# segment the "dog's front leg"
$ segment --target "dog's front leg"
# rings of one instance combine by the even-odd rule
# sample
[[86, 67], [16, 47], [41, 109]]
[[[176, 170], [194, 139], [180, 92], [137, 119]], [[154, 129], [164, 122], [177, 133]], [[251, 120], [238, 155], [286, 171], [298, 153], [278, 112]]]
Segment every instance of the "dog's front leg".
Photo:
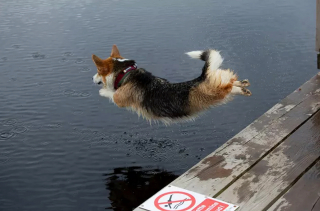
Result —
[[128, 103], [124, 94], [120, 92], [119, 91], [119, 90], [115, 93], [114, 98], [114, 103], [119, 107], [125, 107], [129, 104]]
[[113, 95], [114, 103], [119, 107], [128, 107], [132, 106], [133, 102], [132, 96], [132, 89], [129, 88], [131, 88], [128, 84], [127, 86], [121, 87], [115, 92], [114, 97]]
[[100, 89], [99, 92], [100, 96], [108, 98], [112, 100], [113, 102], [113, 98], [114, 92], [108, 89], [104, 88]]

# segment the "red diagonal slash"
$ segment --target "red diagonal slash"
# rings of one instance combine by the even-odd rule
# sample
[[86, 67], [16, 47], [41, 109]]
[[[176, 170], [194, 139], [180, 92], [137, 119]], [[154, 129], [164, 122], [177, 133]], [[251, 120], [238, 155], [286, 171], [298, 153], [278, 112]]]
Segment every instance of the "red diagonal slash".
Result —
[[186, 201], [190, 201], [193, 199], [187, 199], [183, 200], [179, 200], [175, 201], [164, 202], [158, 203], [159, 205], [162, 204], [167, 204], [172, 203], [170, 204], [174, 203]]

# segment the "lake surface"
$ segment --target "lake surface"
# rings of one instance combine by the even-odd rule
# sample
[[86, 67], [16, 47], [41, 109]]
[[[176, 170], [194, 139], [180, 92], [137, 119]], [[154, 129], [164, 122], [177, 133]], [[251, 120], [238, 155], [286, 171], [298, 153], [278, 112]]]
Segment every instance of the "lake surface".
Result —
[[[23, 0], [7, 1], [1, 0], [0, 5], [0, 187], [0, 211], [60, 211], [131, 210], [229, 139], [310, 78], [317, 73], [315, 45], [315, 1], [308, 0], [258, 1], [249, 0], [227, 1], [215, 1], [168, 0], [156, 1], [138, 0], [134, 1], [82, 0], [75, 1], [67, 0]], [[184, 52], [212, 48], [219, 49], [225, 59], [223, 67], [234, 69], [242, 79], [250, 79], [253, 96], [249, 97], [239, 96], [226, 105], [212, 109], [193, 122], [173, 125], [167, 127], [162, 124], [150, 124], [127, 110], [118, 108], [98, 94], [99, 87], [92, 83], [92, 76], [97, 72], [91, 58], [93, 53], [103, 58], [109, 57], [113, 43], [117, 44], [122, 55], [127, 58], [135, 59], [139, 67], [143, 67], [158, 76], [177, 82], [193, 79], [200, 74], [203, 62], [189, 59]]]

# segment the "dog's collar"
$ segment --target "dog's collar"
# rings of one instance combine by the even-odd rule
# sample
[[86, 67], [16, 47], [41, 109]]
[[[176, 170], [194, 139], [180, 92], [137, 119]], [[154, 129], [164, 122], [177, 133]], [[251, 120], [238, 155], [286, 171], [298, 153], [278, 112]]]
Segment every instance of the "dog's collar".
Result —
[[114, 89], [117, 90], [122, 84], [125, 79], [129, 74], [132, 70], [136, 70], [138, 65], [134, 64], [123, 70], [117, 75], [114, 83]]

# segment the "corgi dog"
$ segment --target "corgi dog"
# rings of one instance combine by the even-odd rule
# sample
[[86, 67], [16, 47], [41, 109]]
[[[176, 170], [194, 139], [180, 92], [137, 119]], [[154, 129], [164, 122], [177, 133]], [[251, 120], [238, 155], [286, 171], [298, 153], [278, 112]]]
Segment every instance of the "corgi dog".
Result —
[[148, 120], [162, 121], [166, 124], [179, 121], [192, 120], [200, 113], [214, 106], [220, 105], [229, 101], [235, 95], [251, 96], [251, 92], [246, 87], [250, 85], [248, 80], [239, 81], [237, 75], [232, 71], [228, 69], [220, 69], [223, 59], [218, 51], [213, 50], [197, 51], [193, 51], [185, 53], [192, 58], [202, 60], [205, 62], [200, 76], [192, 80], [179, 83], [170, 83], [168, 80], [154, 76], [149, 72], [142, 68], [138, 68], [135, 60], [126, 59], [120, 55], [117, 45], [113, 45], [110, 57], [106, 59], [102, 59], [95, 55], [92, 55], [92, 59], [97, 68], [97, 72], [93, 77], [93, 82], [97, 84], [102, 84], [103, 86], [99, 91], [100, 96], [108, 98], [119, 107], [124, 107], [134, 111]]

